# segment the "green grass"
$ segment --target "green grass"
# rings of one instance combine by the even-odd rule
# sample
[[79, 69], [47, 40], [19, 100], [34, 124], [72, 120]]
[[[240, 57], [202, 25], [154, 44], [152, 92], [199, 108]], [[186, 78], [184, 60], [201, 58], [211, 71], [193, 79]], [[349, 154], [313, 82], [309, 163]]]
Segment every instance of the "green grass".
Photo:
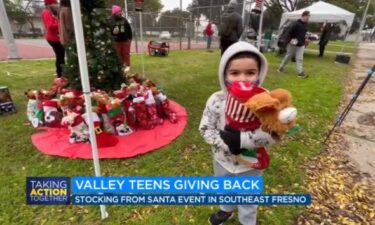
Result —
[[[330, 41], [326, 46], [325, 50], [328, 51], [337, 52], [352, 53], [356, 52], [356, 47], [354, 42], [350, 42], [346, 41], [345, 42], [341, 41]], [[314, 42], [316, 43], [310, 43], [307, 49], [319, 51], [319, 46], [318, 42]], [[329, 54], [331, 54], [332, 53], [326, 52]], [[344, 45], [344, 49], [343, 47]]]
[[[30, 206], [25, 204], [25, 181], [27, 176], [89, 176], [94, 174], [92, 160], [74, 160], [43, 155], [33, 147], [30, 136], [37, 131], [23, 124], [27, 122], [26, 113], [26, 98], [23, 93], [27, 89], [48, 88], [51, 84], [54, 62], [50, 61], [28, 61], [0, 63], [0, 84], [8, 86], [18, 109], [18, 113], [0, 117], [0, 156], [1, 160], [0, 169], [0, 224], [126, 224], [135, 225], [146, 224], [150, 225], [163, 224], [206, 224], [208, 215], [218, 208], [214, 206], [108, 206], [110, 218], [101, 222], [99, 207], [93, 206]], [[163, 86], [168, 95], [186, 108], [189, 116], [188, 125], [183, 135], [166, 147], [152, 153], [129, 159], [111, 160], [101, 160], [102, 175], [134, 176], [213, 175], [211, 149], [203, 140], [197, 130], [207, 98], [219, 88], [217, 76], [217, 71], [220, 55], [217, 49], [214, 54], [203, 51], [173, 51], [168, 57], [162, 58], [145, 56], [145, 69], [147, 76]], [[294, 102], [299, 111], [299, 123], [303, 129], [299, 135], [289, 138], [271, 150], [271, 166], [265, 173], [266, 192], [293, 193], [304, 193], [305, 173], [302, 167], [313, 156], [319, 154], [323, 148], [322, 141], [342, 96], [343, 82], [349, 67], [335, 64], [332, 54], [322, 59], [313, 55], [306, 54], [304, 63], [306, 72], [311, 76], [307, 79], [300, 79], [295, 75], [295, 64], [288, 64], [285, 74], [276, 74], [276, 68], [281, 59], [271, 54], [267, 56], [270, 65], [269, 74], [265, 84], [266, 89], [285, 88], [290, 90], [294, 97]], [[303, 208], [295, 206], [276, 206], [272, 207], [260, 207], [258, 213], [261, 224], [272, 225], [281, 225], [292, 224], [294, 219]], [[133, 69], [140, 71], [140, 56], [133, 56]], [[134, 210], [142, 215], [141, 219]], [[235, 221], [227, 224], [237, 224]]]

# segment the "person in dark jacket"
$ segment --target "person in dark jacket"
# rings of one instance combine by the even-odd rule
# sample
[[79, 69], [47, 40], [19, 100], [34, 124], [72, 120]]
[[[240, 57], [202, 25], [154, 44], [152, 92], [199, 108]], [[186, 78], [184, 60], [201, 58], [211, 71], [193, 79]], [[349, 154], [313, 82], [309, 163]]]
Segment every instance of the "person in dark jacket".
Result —
[[116, 48], [123, 62], [124, 66], [124, 72], [126, 73], [130, 71], [130, 65], [131, 67], [130, 58], [130, 52], [132, 37], [132, 30], [130, 25], [128, 21], [125, 17], [122, 16], [122, 10], [120, 6], [114, 5], [112, 7], [111, 26], [112, 34], [116, 43]]
[[243, 23], [241, 15], [235, 11], [237, 5], [237, 1], [235, 0], [231, 0], [229, 4], [228, 5], [227, 11], [223, 14], [222, 23], [219, 30], [220, 41], [221, 55], [223, 55], [223, 54], [228, 47], [239, 40], [242, 34], [243, 30]]
[[328, 43], [333, 29], [333, 25], [330, 23], [324, 23], [321, 28], [321, 35], [319, 43], [320, 47], [319, 52], [319, 57], [322, 57], [324, 55], [325, 47]]
[[304, 72], [303, 67], [303, 57], [305, 46], [305, 41], [307, 30], [307, 23], [310, 17], [310, 12], [305, 10], [302, 14], [301, 18], [292, 24], [287, 34], [287, 41], [288, 45], [287, 48], [287, 52], [279, 67], [278, 72], [284, 72], [284, 68], [288, 62], [290, 58], [295, 55], [296, 59], [296, 67], [297, 73], [299, 77], [307, 77]]

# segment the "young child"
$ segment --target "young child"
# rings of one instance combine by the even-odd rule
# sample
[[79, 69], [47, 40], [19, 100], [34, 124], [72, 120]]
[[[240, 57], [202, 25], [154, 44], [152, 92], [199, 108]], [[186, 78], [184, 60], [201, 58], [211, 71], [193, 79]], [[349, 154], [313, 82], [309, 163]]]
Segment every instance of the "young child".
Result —
[[[265, 57], [251, 44], [244, 42], [237, 42], [229, 47], [222, 56], [219, 67], [219, 77], [220, 85], [222, 90], [211, 95], [208, 100], [203, 114], [199, 128], [201, 134], [207, 143], [211, 145], [214, 158], [214, 176], [261, 176], [263, 171], [253, 169], [241, 164], [237, 161], [235, 155], [241, 154], [241, 149], [247, 149], [265, 146], [275, 142], [271, 135], [260, 128], [250, 131], [246, 131], [225, 130], [225, 108], [227, 96], [227, 87], [234, 82], [239, 81], [245, 81], [255, 83], [261, 85], [264, 80], [267, 73], [268, 66]], [[209, 221], [211, 225], [217, 225], [222, 224], [233, 217], [233, 211], [238, 207], [239, 219], [240, 223], [244, 225], [256, 225], [256, 214], [257, 206], [253, 205], [220, 205], [220, 210], [209, 217]]]

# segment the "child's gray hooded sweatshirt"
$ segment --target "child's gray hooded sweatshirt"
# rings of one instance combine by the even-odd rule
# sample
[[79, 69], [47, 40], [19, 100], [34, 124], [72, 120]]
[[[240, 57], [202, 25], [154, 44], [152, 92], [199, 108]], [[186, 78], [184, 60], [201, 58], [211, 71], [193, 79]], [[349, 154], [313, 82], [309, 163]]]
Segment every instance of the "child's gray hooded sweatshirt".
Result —
[[[242, 52], [250, 52], [258, 55], [261, 61], [260, 65], [261, 65], [259, 77], [260, 85], [264, 80], [267, 73], [268, 65], [264, 56], [252, 45], [246, 42], [237, 42], [229, 47], [222, 56], [219, 67], [218, 75], [221, 88], [221, 91], [216, 92], [210, 96], [206, 104], [200, 124], [199, 130], [206, 142], [212, 146], [212, 151], [214, 155], [214, 159], [222, 166], [231, 173], [240, 173], [253, 169], [247, 167], [243, 164], [239, 164], [229, 150], [227, 145], [223, 141], [220, 136], [220, 130], [224, 130], [225, 122], [225, 115], [224, 111], [227, 94], [224, 77], [225, 69], [228, 62], [235, 54]], [[254, 131], [241, 132], [241, 148], [253, 148], [261, 146], [261, 143], [268, 143], [272, 142], [270, 134], [263, 132], [260, 128]]]

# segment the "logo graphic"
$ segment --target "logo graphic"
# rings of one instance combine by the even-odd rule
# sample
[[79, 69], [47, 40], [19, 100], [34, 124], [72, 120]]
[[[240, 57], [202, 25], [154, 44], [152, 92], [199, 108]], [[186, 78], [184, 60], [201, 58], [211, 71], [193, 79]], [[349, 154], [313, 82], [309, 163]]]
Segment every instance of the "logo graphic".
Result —
[[46, 205], [69, 204], [70, 202], [70, 177], [26, 177], [26, 204]]

